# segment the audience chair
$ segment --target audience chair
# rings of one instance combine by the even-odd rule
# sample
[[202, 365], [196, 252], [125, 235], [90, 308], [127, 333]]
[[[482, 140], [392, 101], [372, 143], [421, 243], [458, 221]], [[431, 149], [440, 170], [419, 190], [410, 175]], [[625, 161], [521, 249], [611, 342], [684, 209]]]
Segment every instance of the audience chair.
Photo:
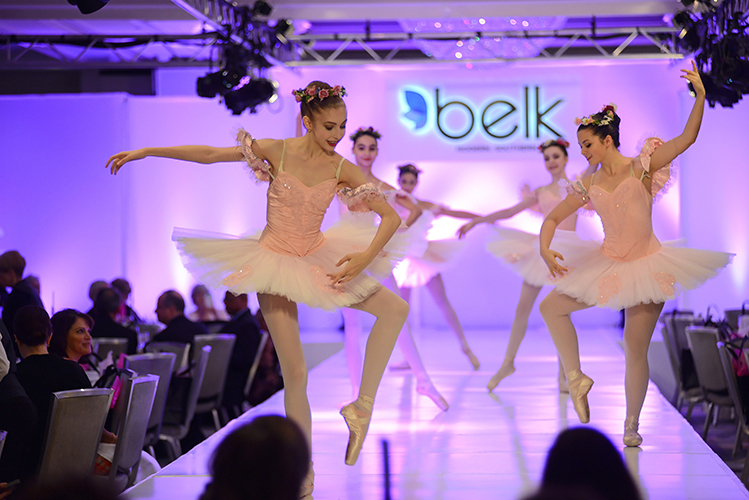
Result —
[[149, 353], [167, 352], [175, 354], [174, 373], [179, 373], [188, 368], [190, 361], [190, 344], [179, 342], [152, 342], [147, 344], [145, 350]]
[[121, 415], [116, 431], [118, 437], [108, 479], [114, 483], [116, 490], [120, 493], [134, 484], [136, 477], [146, 434], [159, 379], [158, 375], [143, 375], [124, 379], [114, 410]]
[[102, 337], [98, 338], [92, 338], [92, 350], [102, 360], [106, 358], [109, 352], [112, 352], [112, 359], [116, 362], [119, 358], [121, 354], [127, 354], [128, 343], [128, 339], [124, 338], [113, 338]]
[[144, 443], [144, 447], [151, 455], [155, 457], [154, 447], [159, 439], [170, 382], [176, 357], [175, 353], [163, 352], [157, 353], [148, 353], [126, 356], [126, 367], [141, 375], [148, 374], [157, 375], [159, 378]]
[[267, 343], [269, 338], [269, 333], [262, 330], [259, 345], [244, 388], [245, 401], [241, 410], [243, 411], [237, 411], [237, 414], [241, 414], [244, 411], [248, 411], [251, 407], [248, 401], [249, 395], [261, 361]]
[[734, 405], [737, 422], [737, 429], [732, 456], [736, 457], [739, 452], [742, 448], [742, 440], [744, 436], [749, 436], [749, 428], [746, 424], [744, 409], [738, 385], [737, 377], [733, 367], [734, 349], [732, 345], [722, 342], [718, 342], [718, 346], [722, 365], [727, 384], [729, 394]]
[[716, 406], [734, 408], [735, 412], [741, 410], [734, 407], [734, 403], [729, 393], [728, 383], [722, 366], [721, 357], [717, 344], [720, 340], [718, 329], [710, 327], [691, 326], [686, 328], [686, 335], [693, 357], [697, 374], [705, 400], [708, 404], [702, 438], [706, 439], [713, 411]]
[[[672, 401], [675, 401], [675, 406], [680, 413], [684, 402], [687, 402], [688, 407], [685, 419], [690, 422], [693, 409], [699, 403], [705, 401], [700, 386], [685, 389], [684, 384], [684, 379], [682, 371], [682, 360], [683, 350], [689, 346], [685, 343], [681, 345], [676, 334], [675, 316], [669, 313], [662, 316], [662, 321], [664, 324], [662, 331], [662, 335], [676, 383], [675, 394]], [[681, 327], [684, 320], [695, 319], [690, 315], [678, 315]]]
[[194, 416], [202, 383], [211, 351], [211, 346], [204, 346], [197, 354], [191, 369], [191, 380], [190, 387], [183, 411], [180, 423], [176, 424], [170, 424], [164, 423], [161, 429], [160, 440], [166, 441], [169, 445], [173, 454], [173, 459], [179, 457], [182, 453], [180, 442], [187, 434]]
[[39, 468], [38, 479], [40, 483], [52, 482], [61, 478], [73, 476], [84, 476], [92, 473], [98, 447], [113, 394], [112, 389], [81, 389], [53, 393], [51, 409]]
[[2, 456], [2, 452], [7, 435], [7, 431], [1, 430], [0, 431], [0, 457]]
[[195, 413], [200, 414], [211, 412], [213, 419], [216, 432], [221, 428], [218, 410], [222, 401], [224, 388], [232, 353], [236, 338], [234, 334], [208, 334], [208, 335], [195, 335], [195, 347], [197, 351], [207, 345], [211, 347], [211, 352], [203, 380]]

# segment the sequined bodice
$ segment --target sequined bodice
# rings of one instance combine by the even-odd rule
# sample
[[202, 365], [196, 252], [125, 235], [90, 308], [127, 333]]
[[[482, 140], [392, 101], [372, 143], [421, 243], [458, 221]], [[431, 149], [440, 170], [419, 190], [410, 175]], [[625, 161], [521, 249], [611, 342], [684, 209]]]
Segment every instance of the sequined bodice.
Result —
[[591, 200], [595, 209], [600, 216], [603, 224], [605, 236], [602, 248], [603, 253], [610, 258], [620, 261], [633, 261], [655, 253], [662, 247], [653, 232], [651, 216], [652, 212], [652, 197], [641, 180], [633, 175], [622, 182], [610, 193], [596, 185], [592, 185], [589, 190]]
[[[537, 203], [544, 217], [547, 217], [551, 212], [564, 198], [562, 191], [555, 191], [549, 188], [537, 189]], [[558, 224], [557, 229], [564, 230], [574, 231], [576, 226], [577, 214], [574, 213]]]

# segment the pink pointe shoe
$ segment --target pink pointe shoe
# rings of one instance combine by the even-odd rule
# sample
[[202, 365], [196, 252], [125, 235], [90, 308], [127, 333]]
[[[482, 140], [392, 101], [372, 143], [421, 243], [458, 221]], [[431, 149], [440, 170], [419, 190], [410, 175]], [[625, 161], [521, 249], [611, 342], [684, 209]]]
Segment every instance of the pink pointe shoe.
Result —
[[639, 447], [643, 440], [641, 436], [638, 432], [639, 425], [637, 417], [631, 416], [625, 419], [624, 430], [623, 443], [628, 447]]
[[420, 394], [429, 397], [435, 404], [440, 410], [445, 411], [449, 409], [449, 405], [446, 401], [431, 382], [427, 380], [427, 382], [421, 383], [417, 383], [416, 391]]
[[478, 359], [466, 343], [462, 348], [463, 353], [467, 356], [475, 371], [479, 370], [480, 366], [480, 363]]
[[313, 464], [314, 463], [310, 462], [308, 474], [303, 481], [301, 487], [300, 496], [299, 498], [303, 500], [312, 500], [312, 493], [314, 489], [314, 482], [315, 474], [313, 468]]
[[360, 396], [357, 400], [345, 406], [341, 409], [340, 413], [344, 418], [349, 430], [350, 434], [345, 457], [345, 464], [352, 466], [356, 463], [369, 427], [374, 400], [366, 396]]
[[572, 400], [574, 408], [577, 413], [581, 423], [588, 423], [590, 420], [590, 413], [587, 396], [593, 384], [593, 380], [588, 377], [578, 369], [567, 372], [567, 379], [569, 387], [570, 396]]
[[511, 375], [516, 371], [514, 365], [511, 361], [510, 363], [503, 363], [499, 370], [492, 376], [490, 380], [487, 384], [487, 389], [491, 392], [495, 389], [498, 384], [505, 378]]

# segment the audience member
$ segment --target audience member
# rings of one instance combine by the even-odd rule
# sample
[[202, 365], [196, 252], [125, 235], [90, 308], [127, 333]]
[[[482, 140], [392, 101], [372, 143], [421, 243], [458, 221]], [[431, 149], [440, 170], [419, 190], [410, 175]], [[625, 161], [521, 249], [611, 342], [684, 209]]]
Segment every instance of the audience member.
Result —
[[12, 287], [12, 290], [8, 296], [2, 312], [2, 319], [11, 335], [15, 334], [14, 327], [14, 317], [18, 310], [25, 306], [31, 305], [43, 307], [41, 299], [36, 291], [26, 280], [22, 279], [23, 273], [26, 266], [26, 262], [19, 252], [14, 250], [3, 253], [0, 257], [0, 287]]
[[227, 312], [231, 317], [231, 321], [223, 327], [222, 332], [234, 334], [236, 338], [228, 370], [224, 389], [222, 406], [231, 412], [234, 407], [240, 407], [245, 398], [244, 389], [251, 368], [257, 353], [261, 337], [260, 329], [252, 313], [248, 307], [248, 294], [235, 295], [227, 290], [224, 299], [224, 304]]
[[[5, 430], [7, 434], [0, 460], [0, 481], [7, 482], [20, 479], [24, 472], [24, 464], [28, 463], [28, 447], [32, 438], [37, 418], [37, 410], [18, 381], [16, 374], [15, 353], [12, 340], [4, 324], [0, 319], [0, 355], [7, 364], [7, 371], [0, 379], [0, 429]], [[6, 490], [10, 495], [10, 489]], [[0, 498], [4, 498], [1, 493]]]
[[127, 325], [142, 323], [143, 322], [139, 316], [128, 304], [128, 300], [132, 290], [130, 283], [125, 278], [118, 278], [112, 281], [111, 286], [119, 292], [122, 298], [122, 304], [120, 310], [120, 315], [124, 324]]
[[194, 345], [194, 336], [208, 333], [204, 325], [191, 321], [184, 315], [185, 303], [184, 298], [176, 291], [170, 290], [165, 292], [158, 298], [156, 312], [158, 320], [167, 327], [156, 335], [152, 340], [161, 342], [165, 341], [172, 342], [180, 342]]
[[127, 354], [136, 354], [138, 343], [138, 336], [135, 330], [128, 328], [117, 322], [117, 317], [122, 300], [117, 290], [111, 287], [107, 287], [100, 290], [95, 300], [94, 315], [95, 323], [91, 331], [91, 336], [95, 338], [123, 338], [128, 339]]
[[49, 346], [49, 352], [70, 360], [80, 363], [81, 359], [92, 353], [91, 342], [92, 337], [91, 332], [94, 322], [91, 316], [73, 309], [65, 309], [53, 315], [51, 319], [53, 333]]
[[40, 280], [37, 276], [33, 275], [28, 275], [25, 279], [31, 288], [35, 290], [38, 295], [41, 296], [41, 289]]
[[641, 500], [640, 493], [619, 452], [607, 437], [595, 429], [579, 427], [566, 430], [560, 433], [548, 454], [544, 470], [539, 494], [551, 493], [550, 497], [544, 496], [540, 498], [556, 498], [553, 494], [566, 491], [587, 491], [586, 496], [580, 498], [597, 498], [601, 500]]
[[212, 477], [199, 500], [237, 500], [252, 499], [297, 500], [300, 496], [301, 483], [309, 468], [310, 452], [305, 438], [300, 428], [292, 420], [279, 416], [262, 416], [230, 433], [217, 447], [212, 458], [210, 468]]
[[95, 318], [96, 311], [95, 310], [95, 300], [99, 292], [103, 289], [109, 287], [109, 285], [106, 281], [98, 280], [91, 283], [89, 290], [89, 297], [92, 303], [92, 308], [86, 313], [90, 316]]
[[82, 367], [76, 363], [47, 352], [52, 333], [51, 319], [43, 308], [36, 306], [25, 306], [18, 311], [15, 318], [15, 335], [22, 359], [17, 368], [18, 380], [37, 409], [38, 419], [29, 448], [29, 460], [25, 466], [24, 476], [27, 477], [33, 474], [40, 457], [42, 444], [50, 408], [52, 393], [67, 390], [90, 388], [91, 384]]
[[198, 284], [193, 289], [191, 293], [191, 298], [196, 308], [196, 310], [188, 314], [188, 318], [195, 322], [200, 322], [229, 321], [229, 315], [224, 311], [216, 309], [213, 304], [212, 296], [206, 287], [202, 284]]
[[49, 483], [34, 485], [23, 488], [20, 492], [18, 500], [118, 500], [118, 495], [113, 483], [111, 482], [99, 480], [92, 476], [67, 478]]

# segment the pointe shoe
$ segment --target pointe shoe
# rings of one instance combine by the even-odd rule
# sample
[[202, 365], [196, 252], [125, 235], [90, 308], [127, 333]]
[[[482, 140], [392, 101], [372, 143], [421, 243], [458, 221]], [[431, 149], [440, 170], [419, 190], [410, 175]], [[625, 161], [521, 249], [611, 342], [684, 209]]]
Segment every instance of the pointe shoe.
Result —
[[305, 500], [312, 499], [312, 494], [314, 487], [314, 480], [315, 474], [313, 468], [313, 464], [314, 463], [310, 462], [309, 470], [307, 475], [303, 481], [301, 486], [300, 497], [298, 498]]
[[643, 441], [641, 436], [638, 432], [639, 425], [636, 417], [630, 416], [625, 419], [623, 442], [627, 447], [636, 447], [640, 445]]
[[479, 370], [480, 364], [479, 360], [478, 359], [469, 347], [467, 345], [462, 348], [462, 349], [465, 355], [467, 356], [475, 371]]
[[403, 371], [410, 370], [411, 368], [408, 362], [404, 360], [405, 361], [403, 361], [399, 363], [389, 365], [389, 369], [392, 371]]
[[417, 383], [416, 391], [420, 394], [429, 397], [435, 404], [439, 408], [443, 411], [449, 410], [449, 405], [447, 402], [437, 390], [433, 384], [429, 381], [425, 383]]
[[505, 378], [511, 375], [515, 372], [515, 368], [512, 362], [509, 365], [509, 367], [504, 363], [496, 373], [492, 376], [490, 380], [487, 384], [487, 388], [490, 392], [494, 390], [499, 383]]
[[[341, 409], [340, 413], [344, 418], [350, 433], [349, 440], [346, 451], [345, 464], [351, 466], [356, 463], [369, 427], [374, 400], [366, 396], [361, 396], [355, 401], [345, 406]], [[368, 412], [369, 416], [361, 415]]]
[[562, 393], [568, 393], [570, 392], [568, 383], [565, 374], [561, 371], [560, 371], [558, 380], [559, 392]]
[[587, 396], [593, 384], [593, 380], [588, 377], [578, 369], [567, 372], [567, 378], [570, 394], [573, 404], [581, 423], [588, 423], [590, 420], [590, 413]]

